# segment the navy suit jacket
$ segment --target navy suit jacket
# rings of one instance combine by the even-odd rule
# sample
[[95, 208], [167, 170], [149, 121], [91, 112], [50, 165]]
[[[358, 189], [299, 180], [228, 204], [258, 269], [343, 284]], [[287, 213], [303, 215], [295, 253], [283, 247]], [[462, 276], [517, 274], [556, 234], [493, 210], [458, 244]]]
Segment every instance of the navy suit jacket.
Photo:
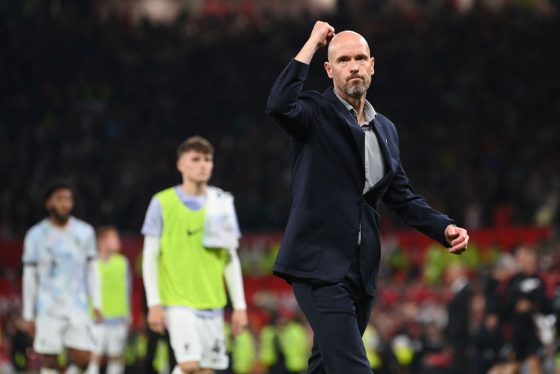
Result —
[[[372, 126], [378, 138], [385, 163], [385, 176], [364, 195], [365, 175], [365, 134], [353, 116], [330, 88], [322, 94], [315, 91], [303, 91], [303, 85], [308, 73], [309, 65], [292, 60], [282, 72], [272, 88], [267, 104], [266, 110], [291, 137], [292, 200], [290, 213], [283, 237], [281, 248], [275, 262], [274, 273], [283, 278], [311, 279], [331, 283], [340, 282], [345, 276], [358, 249], [360, 258], [360, 271], [366, 291], [372, 296], [375, 291], [375, 282], [380, 260], [379, 221], [379, 207], [381, 199], [402, 221], [447, 246], [443, 230], [454, 221], [429, 206], [423, 198], [415, 193], [401, 165], [399, 154], [398, 136], [394, 124], [378, 112]], [[360, 229], [361, 233], [361, 245], [357, 246]]]

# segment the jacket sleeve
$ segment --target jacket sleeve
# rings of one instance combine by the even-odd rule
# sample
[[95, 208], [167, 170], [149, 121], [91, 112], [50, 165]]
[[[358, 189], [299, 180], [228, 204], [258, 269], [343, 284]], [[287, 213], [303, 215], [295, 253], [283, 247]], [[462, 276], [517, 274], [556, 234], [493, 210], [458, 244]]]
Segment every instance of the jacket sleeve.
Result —
[[449, 247], [444, 235], [445, 229], [448, 225], [455, 223], [452, 219], [429, 206], [425, 199], [421, 196], [415, 193], [411, 183], [406, 174], [400, 162], [396, 172], [392, 181], [383, 198], [384, 203], [406, 224], [416, 229], [445, 246]]
[[298, 140], [304, 140], [309, 136], [312, 124], [311, 118], [312, 109], [311, 104], [299, 96], [303, 89], [303, 84], [308, 75], [309, 65], [300, 62], [292, 59], [278, 77], [271, 90], [266, 107], [266, 113], [275, 119], [286, 132]]

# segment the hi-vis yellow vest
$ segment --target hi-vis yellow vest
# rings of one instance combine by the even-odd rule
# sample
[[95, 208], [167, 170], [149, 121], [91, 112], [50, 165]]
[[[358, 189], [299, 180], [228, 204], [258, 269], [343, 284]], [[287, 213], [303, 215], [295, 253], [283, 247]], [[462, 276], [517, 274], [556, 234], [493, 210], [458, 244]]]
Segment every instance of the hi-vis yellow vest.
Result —
[[223, 308], [227, 302], [223, 276], [225, 265], [229, 257], [227, 250], [223, 249], [206, 248], [202, 245], [204, 230], [205, 207], [195, 211], [186, 207], [177, 194], [174, 188], [169, 188], [155, 195], [160, 202], [163, 220], [163, 225], [160, 246], [159, 271], [159, 289], [162, 306], [185, 306], [197, 309]]
[[97, 264], [100, 279], [101, 299], [101, 311], [104, 318], [125, 318], [129, 317], [129, 288], [128, 262], [125, 256], [118, 254], [113, 254], [107, 261], [99, 260]]

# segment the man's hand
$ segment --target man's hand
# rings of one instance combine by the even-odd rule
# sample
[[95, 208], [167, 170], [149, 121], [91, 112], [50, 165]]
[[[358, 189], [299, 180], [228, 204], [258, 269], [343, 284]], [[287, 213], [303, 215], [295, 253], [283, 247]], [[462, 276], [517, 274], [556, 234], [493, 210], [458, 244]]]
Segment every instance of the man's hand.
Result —
[[35, 322], [31, 320], [25, 320], [24, 323], [23, 327], [25, 332], [30, 336], [33, 337], [35, 336]]
[[295, 60], [307, 64], [309, 64], [315, 53], [318, 49], [324, 46], [334, 37], [335, 33], [335, 29], [330, 25], [326, 22], [321, 21], [317, 21], [314, 26], [312, 30], [311, 34], [308, 40], [298, 54], [296, 55]]
[[148, 324], [150, 329], [155, 332], [163, 335], [165, 332], [165, 317], [163, 307], [160, 305], [156, 305], [149, 308], [148, 315]]
[[248, 324], [248, 318], [246, 310], [234, 310], [231, 317], [232, 331], [233, 336], [237, 336], [241, 333], [247, 328]]
[[96, 308], [95, 307], [93, 311], [94, 315], [94, 321], [97, 325], [98, 324], [102, 322], [103, 322], [103, 316], [100, 310]]
[[316, 45], [317, 49], [318, 48], [328, 45], [326, 44], [334, 37], [335, 33], [335, 29], [330, 25], [326, 22], [321, 21], [317, 21], [313, 28], [310, 36], [309, 41]]
[[464, 228], [458, 227], [454, 225], [448, 225], [446, 228], [444, 233], [446, 241], [450, 244], [451, 248], [448, 249], [449, 252], [455, 254], [460, 254], [466, 250], [468, 245], [469, 236]]

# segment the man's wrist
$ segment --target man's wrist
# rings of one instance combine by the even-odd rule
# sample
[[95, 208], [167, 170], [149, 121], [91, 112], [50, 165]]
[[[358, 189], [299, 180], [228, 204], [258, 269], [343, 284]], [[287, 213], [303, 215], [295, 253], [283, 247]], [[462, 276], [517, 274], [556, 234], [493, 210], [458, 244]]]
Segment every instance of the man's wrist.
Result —
[[311, 49], [315, 52], [321, 48], [322, 47], [322, 43], [319, 42], [319, 41], [312, 38], [311, 38], [305, 43], [308, 44], [310, 49]]
[[305, 64], [309, 65], [316, 52], [320, 47], [320, 44], [319, 44], [311, 39], [308, 39], [298, 54], [296, 55], [295, 60]]

